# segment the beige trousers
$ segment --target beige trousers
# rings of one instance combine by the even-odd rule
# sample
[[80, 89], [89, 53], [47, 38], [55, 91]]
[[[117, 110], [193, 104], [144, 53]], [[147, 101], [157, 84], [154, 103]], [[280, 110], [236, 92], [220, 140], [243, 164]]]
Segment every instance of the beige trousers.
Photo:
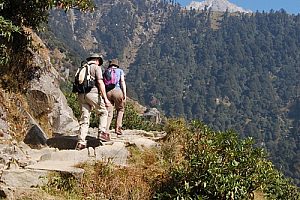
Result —
[[114, 107], [116, 109], [117, 113], [116, 121], [116, 125], [115, 129], [119, 128], [117, 127], [122, 127], [122, 123], [125, 107], [124, 96], [122, 90], [119, 88], [114, 88], [114, 89], [108, 92], [107, 95], [107, 96], [111, 103], [111, 106], [107, 107], [108, 112], [108, 116], [106, 130], [109, 130], [113, 116]]
[[81, 141], [85, 141], [86, 135], [87, 137], [90, 121], [90, 117], [92, 109], [93, 111], [94, 109], [97, 114], [99, 114], [99, 125], [98, 130], [101, 131], [106, 132], [106, 128], [108, 115], [108, 112], [105, 106], [104, 100], [100, 96], [98, 93], [89, 93], [85, 94], [78, 94], [78, 97], [81, 108], [81, 117], [79, 122], [80, 126], [80, 133], [79, 140]]

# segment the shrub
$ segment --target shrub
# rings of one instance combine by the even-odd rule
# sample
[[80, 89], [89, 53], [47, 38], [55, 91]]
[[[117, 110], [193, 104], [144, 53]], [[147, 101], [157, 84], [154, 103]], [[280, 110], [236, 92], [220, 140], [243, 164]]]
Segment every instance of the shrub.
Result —
[[153, 172], [149, 169], [144, 169], [137, 167], [120, 167], [114, 166], [109, 163], [104, 163], [98, 162], [91, 165], [90, 164], [81, 166], [85, 169], [85, 173], [80, 187], [82, 189], [82, 193], [83, 199], [121, 199], [144, 200], [150, 200], [153, 193], [149, 183], [149, 179], [147, 177], [147, 173], [149, 177]]
[[[182, 139], [181, 143], [182, 147], [181, 156], [182, 160], [170, 168], [169, 179], [160, 185], [155, 196], [159, 199], [251, 199], [255, 190], [262, 189], [269, 198], [280, 199], [285, 195], [285, 199], [292, 199], [299, 196], [299, 191], [286, 179], [282, 176], [266, 158], [266, 154], [264, 150], [253, 146], [254, 141], [250, 138], [239, 140], [236, 133], [232, 131], [220, 132], [213, 131], [201, 122], [194, 121], [189, 124], [187, 130], [179, 132], [185, 135], [178, 135], [178, 128], [169, 128], [167, 132], [171, 139], [173, 134]], [[279, 187], [284, 185], [284, 189]]]
[[48, 175], [48, 181], [47, 185], [42, 187], [43, 190], [48, 193], [54, 195], [56, 199], [60, 199], [59, 196], [64, 197], [68, 197], [68, 199], [82, 199], [77, 195], [81, 193], [81, 188], [78, 187], [78, 181], [74, 176], [69, 173], [58, 172], [54, 172]]
[[152, 130], [160, 130], [162, 129], [162, 125], [151, 122], [144, 119], [137, 111], [132, 103], [126, 103], [125, 111], [124, 116], [123, 123], [123, 127], [127, 129], [137, 129], [149, 131]]

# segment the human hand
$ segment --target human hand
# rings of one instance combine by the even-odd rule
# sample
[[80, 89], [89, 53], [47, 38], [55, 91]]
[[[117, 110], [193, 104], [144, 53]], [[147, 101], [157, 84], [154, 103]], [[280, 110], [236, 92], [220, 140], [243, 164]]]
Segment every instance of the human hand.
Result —
[[106, 98], [104, 100], [106, 108], [107, 107], [111, 106], [111, 102]]

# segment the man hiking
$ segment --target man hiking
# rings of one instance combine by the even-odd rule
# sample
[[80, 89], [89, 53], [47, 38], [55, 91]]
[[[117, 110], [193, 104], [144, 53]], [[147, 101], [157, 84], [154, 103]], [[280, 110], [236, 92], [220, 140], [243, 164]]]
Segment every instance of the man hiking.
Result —
[[108, 116], [108, 111], [106, 110], [106, 106], [111, 106], [110, 102], [107, 97], [103, 80], [101, 65], [103, 64], [103, 60], [101, 56], [95, 53], [86, 59], [87, 63], [90, 68], [90, 73], [91, 77], [95, 80], [95, 85], [89, 92], [85, 93], [78, 93], [78, 98], [81, 109], [81, 117], [79, 122], [80, 126], [80, 130], [79, 141], [77, 147], [78, 149], [82, 149], [86, 147], [86, 137], [88, 133], [88, 130], [90, 122], [91, 110], [95, 110], [97, 114], [99, 114], [98, 138], [103, 141], [106, 142], [110, 140], [110, 136], [106, 131], [107, 120]]

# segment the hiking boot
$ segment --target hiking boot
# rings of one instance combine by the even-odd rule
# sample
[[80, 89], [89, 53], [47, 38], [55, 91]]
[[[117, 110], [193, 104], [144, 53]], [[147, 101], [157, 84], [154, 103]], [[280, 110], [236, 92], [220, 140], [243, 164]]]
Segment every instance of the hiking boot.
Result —
[[76, 150], [81, 150], [85, 148], [86, 148], [86, 144], [79, 142], [78, 142], [76, 146]]
[[104, 132], [100, 132], [99, 134], [98, 132], [98, 139], [99, 139], [104, 142], [106, 142], [110, 141], [110, 137], [109, 133]]
[[123, 134], [122, 131], [122, 127], [119, 127], [115, 129], [115, 133], [118, 135], [122, 135]]

